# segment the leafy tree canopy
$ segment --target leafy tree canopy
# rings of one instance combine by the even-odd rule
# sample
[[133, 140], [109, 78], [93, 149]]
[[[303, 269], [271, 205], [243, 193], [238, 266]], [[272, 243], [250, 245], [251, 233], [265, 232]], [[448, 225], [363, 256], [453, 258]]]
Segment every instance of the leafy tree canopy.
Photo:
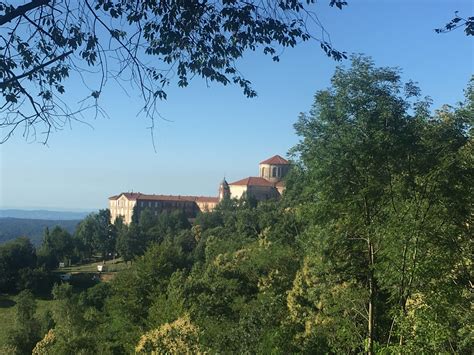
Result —
[[450, 32], [459, 28], [464, 28], [464, 33], [465, 31], [466, 36], [474, 36], [474, 16], [469, 17], [465, 18], [459, 15], [460, 14], [456, 11], [454, 16], [444, 27], [435, 29], [435, 33], [445, 33]]
[[15, 348], [14, 354], [22, 354], [31, 353], [35, 345], [41, 338], [41, 325], [35, 314], [37, 307], [33, 294], [28, 290], [24, 290], [18, 295], [16, 309], [15, 322], [15, 326], [9, 333], [7, 342], [14, 350]]
[[[5, 129], [4, 142], [17, 128], [22, 127], [26, 136], [35, 138], [38, 127], [45, 142], [51, 131], [61, 128], [85, 109], [94, 108], [99, 114], [98, 100], [108, 81], [113, 80], [128, 81], [139, 90], [143, 103], [143, 112], [149, 117], [154, 118], [157, 101], [166, 98], [166, 87], [173, 82], [184, 88], [192, 77], [197, 76], [226, 85], [232, 83], [238, 84], [249, 98], [256, 95], [249, 82], [238, 70], [236, 61], [248, 51], [261, 50], [275, 61], [279, 60], [279, 48], [295, 46], [302, 41], [317, 40], [327, 55], [339, 61], [346, 55], [333, 48], [327, 34], [314, 13], [315, 0], [292, 0], [272, 1], [250, 0], [174, 1], [90, 0], [77, 2], [45, 0], [31, 0], [21, 5], [0, 1], [0, 92], [6, 102], [0, 106], [2, 114], [0, 127]], [[81, 77], [91, 91], [78, 107], [72, 108], [62, 102], [61, 97], [67, 90], [66, 80], [73, 72]], [[348, 3], [340, 0], [330, 0], [329, 5], [340, 9]], [[91, 79], [87, 72], [94, 74], [99, 80]], [[312, 34], [316, 31], [322, 34], [319, 38]]]
[[328, 346], [335, 352], [376, 352], [382, 343], [394, 351], [423, 352], [463, 352], [465, 339], [457, 333], [456, 318], [465, 319], [454, 309], [468, 311], [469, 263], [470, 228], [473, 172], [471, 127], [472, 121], [472, 84], [466, 92], [466, 101], [455, 107], [445, 106], [431, 114], [428, 101], [420, 97], [420, 91], [412, 82], [402, 83], [398, 69], [377, 68], [369, 58], [355, 56], [351, 68], [337, 68], [330, 88], [316, 92], [313, 108], [308, 114], [302, 114], [295, 127], [301, 139], [294, 152], [300, 164], [286, 187], [308, 224], [301, 239], [308, 257], [297, 277], [289, 298], [294, 319], [300, 330], [301, 351]]
[[19, 276], [20, 271], [29, 268], [33, 268], [36, 263], [36, 255], [34, 247], [27, 238], [18, 238], [0, 246], [0, 292], [10, 292], [16, 290], [16, 286]]

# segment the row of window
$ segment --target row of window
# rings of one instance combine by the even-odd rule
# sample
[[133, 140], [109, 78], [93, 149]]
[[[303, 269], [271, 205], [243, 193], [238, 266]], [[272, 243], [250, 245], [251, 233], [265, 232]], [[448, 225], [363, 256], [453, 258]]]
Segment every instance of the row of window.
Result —
[[[158, 207], [163, 205], [167, 206], [171, 205], [172, 206], [178, 206], [178, 204], [183, 205], [183, 204], [188, 206], [192, 204], [191, 202], [187, 202], [167, 201], [163, 202], [155, 201], [140, 201], [139, 204], [140, 207]], [[116, 206], [119, 207], [131, 207], [134, 205], [133, 201], [121, 201], [117, 200], [116, 202]], [[112, 203], [113, 207], [114, 203]]]
[[[118, 200], [115, 202], [117, 207], [122, 207], [133, 206], [133, 201], [122, 201]], [[112, 205], [114, 204], [113, 202]]]
[[[155, 202], [154, 206], [151, 204], [139, 203], [140, 207], [148, 208], [152, 208], [154, 207], [160, 209], [158, 210], [169, 209], [174, 209], [178, 208], [184, 210], [182, 211], [191, 212], [197, 209], [198, 209], [196, 205], [189, 204], [183, 205], [185, 204], [179, 204], [175, 202], [165, 202], [160, 204], [156, 203]], [[128, 214], [132, 214], [133, 209], [115, 208], [111, 208], [111, 213], [112, 215], [117, 214], [122, 214], [120, 215]], [[155, 214], [157, 213], [155, 210]]]
[[139, 204], [140, 207], [178, 207], [180, 206], [193, 207], [194, 203], [193, 202], [189, 202], [167, 201], [162, 202], [160, 201], [140, 201]]
[[126, 209], [124, 210], [123, 208], [119, 209], [118, 208], [116, 209], [111, 209], [111, 211], [110, 211], [112, 215], [115, 214], [120, 214], [124, 215], [125, 213], [130, 214], [132, 213], [132, 210], [130, 209]]

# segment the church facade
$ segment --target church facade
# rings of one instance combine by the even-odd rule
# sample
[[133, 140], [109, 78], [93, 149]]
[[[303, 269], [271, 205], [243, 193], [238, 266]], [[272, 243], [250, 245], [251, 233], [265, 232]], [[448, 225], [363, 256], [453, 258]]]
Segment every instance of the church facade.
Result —
[[249, 177], [230, 183], [224, 179], [219, 186], [219, 194], [217, 197], [201, 196], [189, 196], [163, 195], [147, 194], [128, 192], [109, 197], [109, 208], [111, 215], [111, 220], [113, 223], [118, 216], [122, 216], [125, 224], [130, 224], [135, 210], [139, 214], [140, 212], [148, 208], [153, 214], [157, 215], [163, 212], [170, 212], [178, 210], [183, 211], [189, 219], [193, 219], [201, 212], [212, 211], [219, 202], [225, 198], [234, 198], [239, 199], [248, 196], [260, 201], [279, 198], [283, 192], [284, 188], [284, 179], [290, 168], [290, 162], [278, 155], [272, 157], [263, 161], [259, 165], [259, 176]]

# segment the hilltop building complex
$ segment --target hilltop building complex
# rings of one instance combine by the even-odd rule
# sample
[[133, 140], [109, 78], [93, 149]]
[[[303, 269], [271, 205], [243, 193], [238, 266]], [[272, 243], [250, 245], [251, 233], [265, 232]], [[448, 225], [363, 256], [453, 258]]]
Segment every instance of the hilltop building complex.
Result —
[[225, 198], [241, 198], [246, 196], [251, 197], [259, 201], [279, 198], [283, 192], [284, 188], [284, 183], [283, 179], [290, 169], [290, 163], [279, 155], [276, 155], [259, 163], [259, 177], [248, 177], [228, 184], [225, 179], [220, 183], [218, 197], [162, 195], [136, 193], [130, 192], [117, 195], [109, 198], [109, 206], [112, 223], [118, 216], [122, 216], [125, 224], [130, 224], [135, 210], [138, 214], [145, 209], [149, 209], [153, 213], [157, 215], [162, 212], [171, 212], [176, 210], [180, 210], [184, 212], [188, 218], [192, 219], [196, 217], [199, 212], [212, 211], [219, 202]]

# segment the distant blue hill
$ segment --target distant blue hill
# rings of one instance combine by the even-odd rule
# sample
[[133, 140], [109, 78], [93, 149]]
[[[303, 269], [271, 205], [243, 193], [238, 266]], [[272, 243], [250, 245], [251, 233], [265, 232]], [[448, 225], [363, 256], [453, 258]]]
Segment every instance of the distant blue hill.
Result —
[[28, 219], [51, 220], [80, 220], [92, 212], [78, 212], [60, 211], [38, 210], [32, 210], [10, 209], [0, 209], [0, 218], [19, 218]]
[[56, 225], [66, 230], [72, 234], [75, 230], [80, 221], [81, 220], [53, 220], [14, 218], [6, 217], [8, 218], [0, 218], [0, 244], [10, 241], [19, 237], [28, 237], [34, 245], [40, 245], [42, 240], [45, 228], [53, 229]]

